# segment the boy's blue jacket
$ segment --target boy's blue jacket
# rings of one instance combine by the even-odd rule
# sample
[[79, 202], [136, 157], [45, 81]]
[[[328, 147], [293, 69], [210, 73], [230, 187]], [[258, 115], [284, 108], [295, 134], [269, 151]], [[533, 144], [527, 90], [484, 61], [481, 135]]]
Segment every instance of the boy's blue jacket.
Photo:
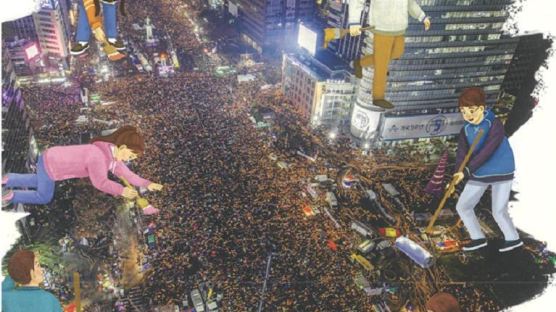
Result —
[[62, 306], [56, 297], [49, 292], [38, 287], [17, 287], [12, 279], [8, 275], [2, 283], [2, 312], [31, 312], [29, 311], [37, 312], [62, 312]]
[[460, 133], [456, 158], [456, 171], [463, 161], [468, 151], [480, 129], [483, 129], [484, 133], [465, 168], [464, 173], [472, 180], [488, 183], [511, 180], [513, 179], [515, 169], [515, 165], [513, 152], [504, 131], [504, 126], [495, 116], [491, 111], [487, 109], [483, 120], [480, 124], [476, 125], [466, 122]]

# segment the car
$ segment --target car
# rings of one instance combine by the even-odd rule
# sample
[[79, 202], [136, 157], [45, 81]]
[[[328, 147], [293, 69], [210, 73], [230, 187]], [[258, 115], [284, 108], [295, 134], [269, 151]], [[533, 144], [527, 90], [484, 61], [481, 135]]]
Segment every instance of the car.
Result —
[[366, 240], [359, 244], [357, 249], [363, 254], [366, 254], [370, 252], [375, 247], [375, 243], [371, 240]]
[[326, 200], [330, 207], [332, 208], [336, 208], [338, 205], [337, 199], [334, 193], [332, 192], [327, 192], [326, 195]]
[[191, 299], [194, 307], [197, 312], [204, 312], [206, 311], [203, 299], [198, 289], [196, 289], [191, 292]]
[[207, 303], [208, 312], [218, 312], [218, 306], [216, 302], [215, 301], [211, 301]]
[[353, 221], [351, 225], [351, 229], [352, 229], [360, 234], [365, 237], [371, 237], [371, 238], [376, 236], [374, 231], [367, 225], [359, 221]]

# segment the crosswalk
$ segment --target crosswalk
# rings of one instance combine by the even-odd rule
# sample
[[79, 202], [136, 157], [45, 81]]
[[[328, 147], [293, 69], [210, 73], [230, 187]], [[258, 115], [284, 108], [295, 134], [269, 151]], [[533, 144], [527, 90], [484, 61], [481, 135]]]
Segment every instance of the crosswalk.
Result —
[[125, 297], [124, 304], [126, 308], [126, 311], [144, 312], [148, 311], [147, 306], [145, 302], [142, 294], [141, 287], [134, 287], [127, 291], [127, 293]]

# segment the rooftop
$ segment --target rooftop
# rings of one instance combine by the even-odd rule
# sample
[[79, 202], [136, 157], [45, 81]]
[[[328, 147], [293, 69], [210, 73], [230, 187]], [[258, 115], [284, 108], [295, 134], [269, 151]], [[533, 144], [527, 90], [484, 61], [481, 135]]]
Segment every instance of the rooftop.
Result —
[[331, 79], [348, 81], [350, 78], [350, 69], [349, 65], [334, 54], [327, 50], [320, 50], [313, 56], [307, 53], [289, 54], [286, 56], [295, 61], [319, 81]]

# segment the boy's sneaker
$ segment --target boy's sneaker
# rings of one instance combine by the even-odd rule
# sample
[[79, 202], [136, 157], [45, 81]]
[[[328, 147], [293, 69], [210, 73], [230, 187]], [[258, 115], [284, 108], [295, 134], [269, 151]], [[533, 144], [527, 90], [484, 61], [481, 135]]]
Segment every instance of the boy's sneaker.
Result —
[[12, 199], [13, 201], [14, 196], [14, 192], [11, 190], [2, 190], [2, 207], [6, 207], [11, 204]]
[[523, 242], [519, 239], [511, 241], [505, 241], [504, 243], [499, 250], [501, 252], [506, 252], [514, 249], [519, 247], [523, 245]]
[[126, 48], [123, 42], [119, 39], [108, 39], [108, 42], [119, 51], [125, 51], [126, 49]]
[[487, 240], [485, 239], [479, 239], [475, 240], [472, 240], [468, 243], [463, 246], [462, 250], [465, 251], [473, 251], [487, 246]]
[[71, 49], [70, 52], [71, 55], [80, 55], [84, 53], [89, 47], [89, 44], [87, 43], [83, 43], [77, 42], [79, 43], [74, 44]]
[[373, 105], [384, 109], [390, 109], [394, 108], [394, 105], [390, 102], [384, 99], [373, 99]]

